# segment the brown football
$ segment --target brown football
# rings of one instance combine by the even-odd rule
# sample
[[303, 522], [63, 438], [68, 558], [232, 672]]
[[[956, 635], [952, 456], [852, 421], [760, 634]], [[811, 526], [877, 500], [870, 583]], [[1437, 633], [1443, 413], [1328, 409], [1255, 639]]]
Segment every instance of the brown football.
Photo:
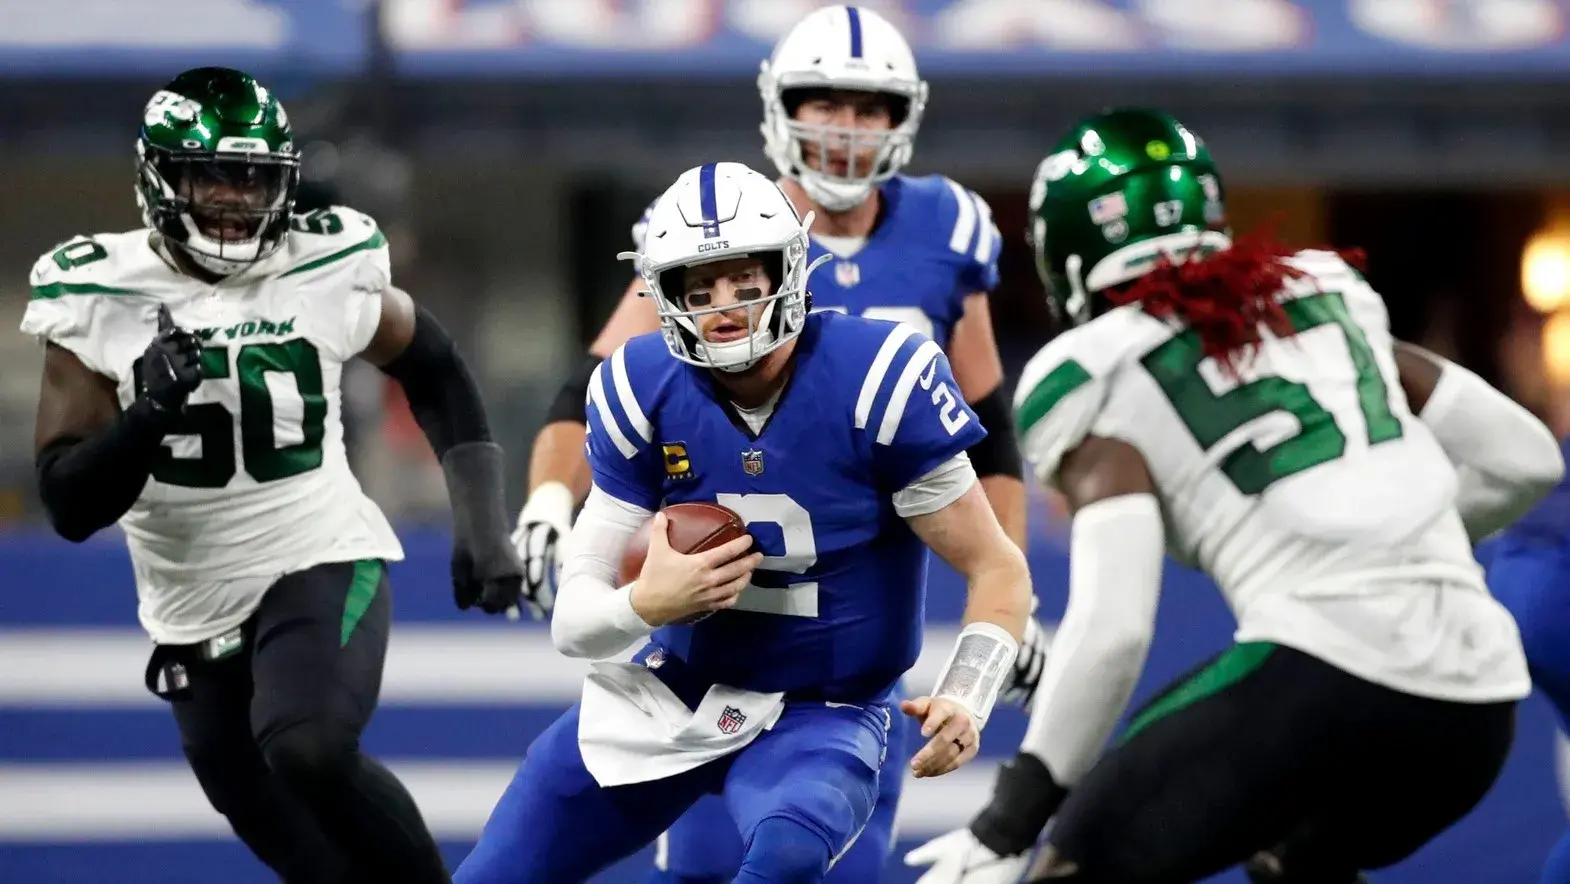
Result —
[[[670, 504], [662, 509], [667, 518], [667, 538], [673, 550], [685, 554], [691, 554], [708, 550], [734, 540], [748, 533], [743, 519], [733, 511], [716, 503], [703, 501]], [[631, 539], [622, 560], [619, 578], [623, 586], [635, 581], [641, 572], [647, 554], [653, 524], [652, 519], [642, 526]]]

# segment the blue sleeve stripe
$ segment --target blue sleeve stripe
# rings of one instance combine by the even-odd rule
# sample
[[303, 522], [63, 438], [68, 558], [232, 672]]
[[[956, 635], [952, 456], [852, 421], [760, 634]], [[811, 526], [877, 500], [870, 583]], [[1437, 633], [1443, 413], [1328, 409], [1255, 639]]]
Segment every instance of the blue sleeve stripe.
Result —
[[625, 357], [625, 346], [617, 348], [611, 359], [613, 380], [620, 406], [634, 432], [645, 443], [651, 442], [653, 438], [652, 426], [637, 400], [628, 376]]
[[952, 180], [943, 179], [953, 194], [957, 207], [958, 214], [949, 241], [949, 249], [958, 254], [967, 254], [975, 231], [977, 216], [975, 204], [970, 198], [968, 191]]
[[896, 436], [912, 391], [920, 380], [924, 389], [931, 388], [938, 358], [943, 354], [940, 347], [929, 338], [921, 344], [906, 364], [895, 386], [890, 400], [885, 410], [876, 440], [878, 444], [889, 445]]
[[901, 323], [893, 329], [883, 343], [866, 375], [857, 399], [854, 424], [856, 429], [865, 429], [868, 425], [872, 408], [878, 393], [882, 387], [889, 368], [902, 344], [917, 331], [911, 326]]
[[591, 420], [594, 416], [598, 416], [599, 422], [623, 456], [630, 459], [636, 456], [639, 450], [628, 438], [621, 428], [615, 416], [607, 406], [603, 376], [604, 362], [593, 371], [589, 386], [589, 400]]

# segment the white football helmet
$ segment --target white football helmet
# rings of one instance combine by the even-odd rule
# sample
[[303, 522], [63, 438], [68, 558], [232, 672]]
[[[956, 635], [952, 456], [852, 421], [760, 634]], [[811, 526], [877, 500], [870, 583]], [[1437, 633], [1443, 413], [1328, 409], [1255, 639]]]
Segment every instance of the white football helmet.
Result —
[[[820, 8], [799, 22], [776, 46], [771, 58], [762, 63], [758, 83], [764, 106], [763, 133], [766, 153], [782, 175], [797, 180], [818, 204], [833, 212], [845, 211], [865, 201], [876, 186], [894, 175], [909, 162], [928, 96], [928, 84], [920, 78], [911, 48], [896, 28], [877, 12], [854, 6], [839, 5]], [[789, 93], [807, 89], [856, 90], [893, 96], [893, 129], [878, 133], [842, 127], [801, 124], [792, 117], [797, 105]], [[844, 177], [809, 168], [803, 159], [802, 142], [809, 139], [818, 144], [824, 156], [831, 140], [864, 144], [877, 139], [876, 161], [863, 173], [853, 166]]]
[[[803, 220], [774, 181], [738, 162], [709, 163], [684, 172], [650, 209], [641, 252], [621, 252], [617, 258], [634, 261], [656, 305], [666, 346], [677, 359], [699, 366], [726, 371], [743, 371], [801, 332], [810, 305], [806, 284], [811, 270], [830, 256], [808, 265], [808, 230], [813, 214]], [[769, 295], [747, 303], [750, 332], [747, 338], [722, 344], [703, 341], [701, 316], [737, 308], [733, 305], [685, 309], [683, 272], [687, 268], [739, 257], [762, 258], [774, 288]]]

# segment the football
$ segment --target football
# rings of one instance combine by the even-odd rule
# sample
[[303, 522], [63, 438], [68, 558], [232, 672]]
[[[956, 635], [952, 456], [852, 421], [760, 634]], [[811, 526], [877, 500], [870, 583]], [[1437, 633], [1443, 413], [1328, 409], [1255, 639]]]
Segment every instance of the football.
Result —
[[[717, 547], [747, 534], [745, 523], [737, 513], [716, 503], [699, 501], [670, 504], [662, 509], [667, 518], [667, 538], [673, 550], [684, 554], [692, 554]], [[630, 541], [622, 560], [619, 577], [620, 585], [624, 586], [636, 580], [642, 569], [647, 554], [653, 524], [652, 519], [640, 528]]]

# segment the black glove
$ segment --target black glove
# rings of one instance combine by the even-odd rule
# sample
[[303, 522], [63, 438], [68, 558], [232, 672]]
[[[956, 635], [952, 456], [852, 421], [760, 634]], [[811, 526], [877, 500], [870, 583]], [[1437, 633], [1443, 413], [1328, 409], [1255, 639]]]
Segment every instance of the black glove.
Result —
[[1052, 815], [1056, 812], [1068, 795], [1068, 790], [1058, 784], [1043, 762], [1032, 754], [1021, 751], [1010, 761], [1000, 765], [992, 800], [971, 824], [970, 830], [979, 842], [1000, 856], [1015, 856], [1031, 849]]
[[143, 384], [142, 396], [160, 411], [177, 412], [183, 408], [187, 398], [199, 385], [202, 379], [200, 359], [201, 345], [197, 337], [190, 332], [175, 325], [166, 305], [160, 303], [157, 316], [158, 333], [141, 356], [138, 365]]
[[511, 542], [509, 522], [503, 490], [504, 484], [503, 454], [501, 447], [489, 442], [470, 442], [455, 446], [441, 459], [452, 505], [454, 528], [452, 570], [455, 603], [462, 611], [476, 605], [489, 614], [501, 613], [519, 605], [524, 581], [524, 570]]

